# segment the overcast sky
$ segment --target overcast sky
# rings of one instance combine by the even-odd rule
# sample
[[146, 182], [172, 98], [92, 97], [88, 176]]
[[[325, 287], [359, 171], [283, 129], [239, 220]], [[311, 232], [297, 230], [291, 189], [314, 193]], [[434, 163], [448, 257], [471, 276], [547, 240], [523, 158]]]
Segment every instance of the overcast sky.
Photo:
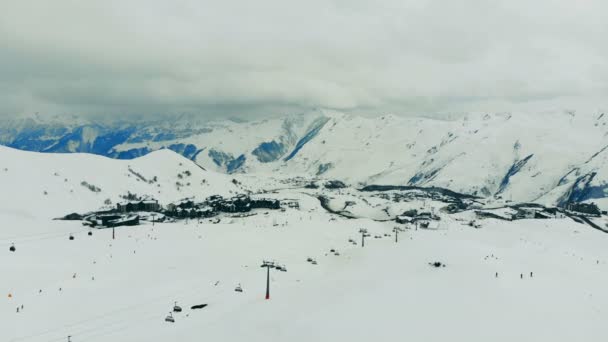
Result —
[[507, 0], [503, 1], [407, 0], [383, 1], [373, 0], [247, 0], [235, 1], [73, 0], [0, 0], [0, 115], [12, 115], [21, 113], [107, 115], [117, 114], [200, 113], [206, 115], [250, 116], [299, 111], [314, 107], [334, 108], [347, 112], [408, 114], [477, 110], [501, 111], [526, 106], [572, 107], [579, 102], [605, 108], [608, 95], [608, 0]]

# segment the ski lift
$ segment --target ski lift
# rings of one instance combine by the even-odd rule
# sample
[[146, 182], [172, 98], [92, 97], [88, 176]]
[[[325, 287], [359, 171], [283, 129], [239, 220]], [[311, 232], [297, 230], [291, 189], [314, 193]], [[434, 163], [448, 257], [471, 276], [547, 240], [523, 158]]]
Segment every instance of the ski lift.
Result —
[[74, 236], [71, 234], [70, 233], [69, 240], [74, 240]]
[[182, 310], [182, 308], [176, 304], [178, 303], [176, 301], [173, 308], [174, 313], [175, 312], [181, 312]]
[[239, 283], [235, 289], [235, 292], [243, 292], [242, 288], [240, 284]]
[[166, 322], [174, 323], [175, 321], [172, 315], [172, 313], [169, 313], [169, 314], [165, 319]]
[[16, 251], [15, 245], [13, 244], [12, 244], [9, 249], [9, 251], [14, 252]]

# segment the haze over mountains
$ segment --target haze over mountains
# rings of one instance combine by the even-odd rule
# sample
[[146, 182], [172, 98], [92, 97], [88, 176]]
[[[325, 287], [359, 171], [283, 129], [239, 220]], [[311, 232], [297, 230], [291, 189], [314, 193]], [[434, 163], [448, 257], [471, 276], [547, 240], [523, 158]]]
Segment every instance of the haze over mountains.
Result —
[[122, 159], [132, 159], [160, 149], [170, 149], [192, 160], [205, 169], [228, 173], [268, 173], [284, 177], [302, 176], [340, 179], [353, 185], [379, 184], [436, 186], [474, 195], [517, 201], [535, 201], [545, 204], [563, 204], [570, 201], [594, 201], [604, 204], [608, 186], [606, 174], [608, 138], [608, 116], [601, 112], [588, 113], [566, 112], [536, 113], [470, 114], [449, 120], [417, 117], [402, 117], [391, 115], [369, 118], [325, 110], [317, 110], [303, 114], [249, 122], [225, 121], [205, 121], [192, 116], [177, 117], [173, 120], [140, 122], [119, 121], [102, 123], [85, 120], [47, 119], [30, 118], [5, 121], [0, 127], [0, 143], [18, 149], [46, 152], [86, 152]]

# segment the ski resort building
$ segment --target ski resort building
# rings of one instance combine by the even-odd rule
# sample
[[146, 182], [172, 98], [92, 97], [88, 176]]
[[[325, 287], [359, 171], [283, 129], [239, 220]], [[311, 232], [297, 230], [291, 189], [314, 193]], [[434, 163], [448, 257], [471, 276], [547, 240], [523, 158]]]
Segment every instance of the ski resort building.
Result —
[[167, 205], [167, 215], [180, 218], [211, 217], [223, 212], [226, 213], [243, 213], [248, 212], [254, 209], [280, 209], [281, 204], [280, 200], [263, 198], [253, 199], [246, 195], [241, 195], [226, 199], [217, 195], [209, 197], [204, 201], [200, 203], [195, 203], [191, 200], [187, 200]]
[[159, 211], [161, 208], [157, 200], [153, 200], [149, 199], [151, 200], [132, 201], [117, 203], [117, 211], [124, 213], [128, 212], [145, 211]]
[[196, 206], [195, 205], [194, 201], [188, 199], [177, 202], [168, 204], [167, 206], [167, 210], [171, 212], [175, 212], [179, 209], [181, 210], [194, 208]]
[[591, 215], [596, 216], [601, 216], [601, 212], [600, 210], [595, 203], [568, 203], [566, 207], [567, 210], [574, 212]]

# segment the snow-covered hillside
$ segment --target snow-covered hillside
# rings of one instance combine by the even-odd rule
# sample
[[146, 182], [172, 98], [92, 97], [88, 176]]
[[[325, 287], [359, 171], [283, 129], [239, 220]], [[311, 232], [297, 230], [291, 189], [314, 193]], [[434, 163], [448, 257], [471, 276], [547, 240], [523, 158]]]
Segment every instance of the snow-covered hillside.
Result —
[[56, 121], [47, 122], [33, 119], [4, 123], [0, 129], [0, 142], [17, 148], [50, 152], [90, 152], [117, 158], [132, 158], [163, 148], [174, 150], [207, 169], [225, 173], [245, 173], [283, 177], [301, 176], [339, 179], [354, 185], [377, 184], [436, 186], [485, 197], [517, 201], [537, 201], [544, 204], [561, 204], [571, 201], [597, 201], [605, 204], [607, 177], [604, 171], [608, 133], [608, 117], [602, 112], [554, 112], [538, 113], [470, 114], [448, 120], [388, 115], [371, 118], [349, 115], [327, 110], [317, 110], [307, 113], [283, 118], [249, 122], [219, 121], [205, 122], [193, 117], [180, 117], [168, 122], [145, 122], [136, 126], [126, 123], [103, 124], [80, 123], [64, 127]]
[[[207, 340], [228, 341], [406, 341], [604, 341], [608, 331], [603, 321], [608, 305], [608, 258], [606, 233], [568, 218], [508, 221], [478, 218], [472, 209], [449, 214], [442, 196], [463, 196], [438, 189], [422, 190], [359, 190], [352, 188], [305, 187], [309, 180], [277, 178], [254, 174], [228, 175], [207, 171], [171, 150], [161, 150], [133, 160], [116, 160], [88, 154], [45, 154], [0, 148], [0, 187], [4, 189], [0, 204], [0, 292], [1, 342], [88, 341], [150, 342]], [[50, 220], [67, 213], [99, 209], [108, 198], [114, 203], [128, 192], [152, 196], [164, 203], [191, 196], [200, 200], [215, 194], [228, 196], [250, 190], [263, 196], [299, 204], [279, 210], [257, 209], [245, 215], [223, 213], [210, 219], [187, 220], [116, 228], [114, 240], [111, 229], [91, 229], [76, 221]], [[440, 223], [423, 230], [416, 224], [397, 224], [394, 216], [411, 209], [432, 211]], [[264, 260], [273, 260], [286, 268], [286, 273], [273, 268], [270, 274], [270, 300], [265, 300], [266, 270], [260, 267]], [[593, 218], [597, 225], [607, 226], [606, 216]], [[363, 248], [361, 227], [369, 233]], [[184, 310], [170, 314], [176, 302]], [[463, 197], [482, 207], [477, 198]], [[396, 243], [394, 227], [401, 228]], [[176, 322], [166, 322], [169, 313]]]
[[[374, 233], [390, 233], [390, 227], [367, 221], [340, 220], [330, 223], [323, 214], [291, 213], [282, 218], [260, 217], [218, 225], [170, 224], [120, 229], [117, 240], [111, 240], [111, 231], [95, 231], [94, 235], [78, 234], [73, 242], [67, 239], [67, 232], [82, 229], [66, 223], [46, 225], [55, 235], [19, 244], [17, 252], [10, 254], [3, 246], [0, 270], [3, 275], [0, 318], [4, 323], [0, 336], [3, 341], [66, 341], [69, 334], [73, 341], [169, 341], [173, 340], [262, 341], [366, 341], [377, 338], [387, 341], [409, 340], [428, 341], [462, 340], [471, 341], [604, 341], [608, 331], [603, 321], [608, 305], [606, 235], [593, 230], [577, 229], [570, 221], [556, 222], [549, 227], [538, 220], [515, 226], [496, 222], [481, 231], [453, 224], [445, 231], [407, 231], [396, 245], [391, 238], [369, 241], [365, 248], [348, 244], [348, 237], [356, 238], [356, 226], [364, 226]], [[273, 258], [287, 267], [288, 272], [271, 271], [271, 300], [264, 301], [265, 271], [259, 267], [264, 258]], [[185, 310], [174, 314], [175, 324], [164, 322], [175, 301]], [[273, 220], [289, 220], [288, 226], [272, 227]], [[427, 265], [436, 260], [448, 265], [438, 269]], [[209, 304], [205, 309], [193, 310], [189, 307], [199, 304]], [[307, 264], [306, 257], [316, 258], [318, 265]], [[328, 251], [333, 248], [341, 252], [338, 257]], [[233, 291], [239, 283], [244, 291], [240, 293]]]
[[194, 197], [200, 199], [216, 194], [227, 196], [245, 191], [231, 182], [231, 178], [227, 175], [204, 170], [194, 163], [169, 150], [160, 150], [133, 160], [117, 160], [90, 154], [46, 154], [22, 151], [0, 146], [0, 188], [4, 194], [0, 198], [0, 212], [18, 215], [50, 218], [59, 217], [72, 212], [85, 212], [105, 207], [113, 207], [116, 202], [123, 201], [122, 197], [130, 193], [143, 197], [149, 197], [159, 200], [163, 205], [183, 198]]

